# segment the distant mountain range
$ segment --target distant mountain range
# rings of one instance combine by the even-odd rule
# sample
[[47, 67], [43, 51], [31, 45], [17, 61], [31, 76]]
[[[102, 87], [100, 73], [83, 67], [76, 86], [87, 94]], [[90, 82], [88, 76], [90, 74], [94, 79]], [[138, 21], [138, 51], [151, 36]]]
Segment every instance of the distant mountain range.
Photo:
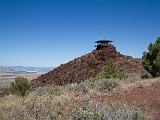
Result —
[[17, 66], [0, 66], [0, 72], [11, 73], [24, 73], [39, 72], [47, 72], [53, 69], [53, 67], [31, 67]]

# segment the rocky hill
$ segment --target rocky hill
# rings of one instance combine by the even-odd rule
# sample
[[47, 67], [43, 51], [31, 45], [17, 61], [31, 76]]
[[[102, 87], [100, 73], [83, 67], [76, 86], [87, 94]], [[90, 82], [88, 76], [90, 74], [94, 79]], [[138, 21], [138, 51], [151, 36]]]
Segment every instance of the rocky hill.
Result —
[[32, 80], [33, 89], [34, 88], [36, 88], [42, 86], [46, 84], [56, 84], [61, 85], [70, 83], [75, 82], [79, 82], [83, 81], [92, 77], [95, 77], [97, 73], [101, 72], [104, 67], [105, 66], [106, 66], [109, 61], [110, 60], [111, 60], [120, 67], [120, 69], [126, 73], [131, 76], [134, 73], [140, 73], [143, 69], [142, 65], [140, 60], [136, 59], [134, 59], [130, 56], [126, 56], [121, 54], [118, 52], [117, 51], [114, 46], [109, 46], [107, 47], [103, 47], [102, 49], [94, 50], [92, 52], [77, 58], [65, 64], [63, 64], [51, 71], [46, 74], [42, 75], [36, 79]]

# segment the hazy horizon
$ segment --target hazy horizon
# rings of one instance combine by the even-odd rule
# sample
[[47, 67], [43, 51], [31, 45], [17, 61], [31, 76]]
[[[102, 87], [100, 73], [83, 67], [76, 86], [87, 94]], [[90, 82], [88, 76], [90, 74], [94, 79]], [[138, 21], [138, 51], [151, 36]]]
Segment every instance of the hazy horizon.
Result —
[[51, 65], [49, 66], [36, 65], [27, 65], [23, 64], [25, 65], [17, 64], [0, 64], [0, 67], [39, 67], [39, 68], [43, 67], [46, 68], [44, 67], [50, 68], [59, 66], [60, 65], [54, 66]]
[[0, 65], [5, 66], [13, 66], [54, 67], [67, 62], [75, 58], [90, 52], [94, 49], [95, 41], [99, 39], [103, 39], [103, 37], [107, 36], [107, 39], [111, 39], [119, 52], [125, 55], [132, 56], [136, 58], [140, 58], [145, 50], [147, 50], [148, 44], [155, 41], [160, 34], [159, 27], [160, 29], [160, 14], [159, 16], [160, 8], [160, 0], [13, 0], [1, 0], [0, 3], [0, 53], [1, 57], [0, 61]]

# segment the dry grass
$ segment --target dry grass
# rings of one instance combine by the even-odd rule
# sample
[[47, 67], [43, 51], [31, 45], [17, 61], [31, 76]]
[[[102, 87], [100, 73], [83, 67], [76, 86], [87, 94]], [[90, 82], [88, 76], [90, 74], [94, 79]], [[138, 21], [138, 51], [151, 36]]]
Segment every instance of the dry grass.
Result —
[[151, 119], [150, 118], [145, 116], [143, 113], [131, 106], [129, 106], [125, 104], [119, 104], [117, 107], [117, 104], [108, 105], [105, 103], [98, 101], [92, 101], [88, 99], [83, 96], [79, 97], [78, 101], [76, 103], [74, 99], [75, 98], [69, 98], [64, 95], [60, 95], [62, 96], [40, 96], [36, 97], [30, 96], [23, 98], [18, 98], [14, 96], [8, 96], [2, 99], [1, 100], [1, 101], [5, 101], [0, 107], [0, 119], [3, 120], [38, 120], [68, 120], [77, 120], [81, 119], [90, 120], [99, 120], [97, 119], [106, 120], [106, 118], [108, 118], [118, 120], [120, 118], [123, 120], [124, 118], [128, 118], [128, 120], [131, 120], [136, 117], [141, 118], [139, 119], [143, 120], [144, 117], [147, 120]]
[[[123, 117], [130, 116], [127, 120], [132, 120], [135, 115], [140, 118], [139, 120], [149, 119], [148, 115], [153, 115], [158, 118], [158, 114], [160, 113], [159, 109], [160, 98], [158, 98], [158, 94], [160, 97], [160, 78], [151, 79], [139, 81], [130, 84], [122, 83], [118, 90], [107, 92], [100, 92], [96, 90], [94, 84], [85, 82], [82, 84], [87, 85], [88, 91], [83, 93], [85, 87], [80, 85], [78, 88], [78, 91], [73, 91], [69, 90], [68, 86], [63, 86], [65, 87], [60, 86], [56, 88], [53, 86], [48, 86], [47, 88], [39, 89], [45, 93], [39, 95], [38, 91], [33, 92], [29, 95], [24, 97], [20, 97], [11, 95], [0, 98], [0, 120], [38, 120], [36, 119], [43, 120], [71, 120], [82, 119], [87, 118], [87, 120], [97, 120], [103, 118], [102, 120], [105, 120], [107, 115], [110, 115], [111, 119], [119, 120], [117, 115], [123, 119]], [[143, 111], [142, 106], [148, 108]], [[117, 107], [117, 101], [121, 105]], [[142, 84], [142, 88], [138, 87]], [[88, 87], [89, 84], [93, 87]], [[141, 101], [146, 100], [144, 103]], [[94, 118], [98, 117], [97, 119]], [[84, 89], [79, 88], [80, 87]], [[116, 113], [117, 110], [117, 114]]]
[[123, 83], [121, 84], [121, 88], [125, 90], [132, 89], [136, 87], [144, 87], [149, 86], [155, 84], [159, 83], [158, 84], [160, 83], [160, 77], [156, 78], [148, 79], [138, 80], [140, 81], [136, 81], [133, 83]]

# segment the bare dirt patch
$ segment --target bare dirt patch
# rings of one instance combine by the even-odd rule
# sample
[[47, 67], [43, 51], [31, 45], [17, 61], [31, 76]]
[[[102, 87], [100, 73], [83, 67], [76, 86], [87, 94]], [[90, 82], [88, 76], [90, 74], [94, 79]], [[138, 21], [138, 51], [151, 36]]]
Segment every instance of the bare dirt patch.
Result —
[[156, 78], [158, 79], [150, 79], [146, 81], [143, 81], [132, 84], [125, 87], [123, 88], [126, 88], [118, 92], [108, 93], [110, 94], [102, 95], [101, 97], [97, 97], [104, 101], [109, 102], [124, 102], [131, 105], [135, 105], [135, 106], [140, 108], [140, 109], [145, 111], [149, 113], [151, 115], [156, 119], [159, 120], [160, 118], [160, 78]]

